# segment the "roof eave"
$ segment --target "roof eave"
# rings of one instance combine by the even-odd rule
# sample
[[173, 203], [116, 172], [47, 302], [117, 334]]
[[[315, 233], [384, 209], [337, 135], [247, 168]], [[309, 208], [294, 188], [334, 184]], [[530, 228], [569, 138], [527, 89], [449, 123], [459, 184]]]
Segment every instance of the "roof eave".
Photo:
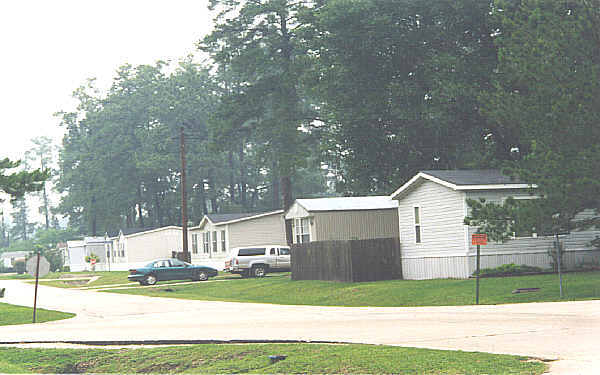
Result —
[[283, 210], [279, 210], [275, 211], [272, 211], [252, 216], [245, 217], [237, 219], [227, 221], [216, 223], [213, 224], [215, 225], [222, 225], [235, 223], [239, 222], [258, 218], [277, 214], [281, 214], [285, 211]]

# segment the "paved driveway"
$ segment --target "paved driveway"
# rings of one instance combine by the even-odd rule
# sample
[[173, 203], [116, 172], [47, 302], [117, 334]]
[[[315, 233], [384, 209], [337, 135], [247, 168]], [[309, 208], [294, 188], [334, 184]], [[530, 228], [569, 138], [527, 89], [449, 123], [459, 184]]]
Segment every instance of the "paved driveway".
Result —
[[[596, 374], [600, 368], [600, 301], [590, 301], [481, 306], [399, 308], [363, 308], [295, 306], [181, 300], [64, 289], [39, 286], [38, 307], [78, 313], [77, 318], [34, 325], [0, 327], [0, 342], [192, 340], [212, 339], [219, 340], [296, 340], [364, 343], [526, 355], [547, 359], [561, 359], [552, 363], [552, 372], [559, 374]], [[33, 286], [19, 281], [0, 281], [0, 287], [7, 287], [7, 294], [2, 302], [33, 306]]]

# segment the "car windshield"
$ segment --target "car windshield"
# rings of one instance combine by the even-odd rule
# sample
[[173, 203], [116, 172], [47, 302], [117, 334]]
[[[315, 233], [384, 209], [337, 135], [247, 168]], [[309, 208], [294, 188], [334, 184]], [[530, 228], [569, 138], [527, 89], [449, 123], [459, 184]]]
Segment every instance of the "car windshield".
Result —
[[154, 262], [151, 262], [147, 264], [143, 267], [148, 268], [152, 268], [154, 264]]

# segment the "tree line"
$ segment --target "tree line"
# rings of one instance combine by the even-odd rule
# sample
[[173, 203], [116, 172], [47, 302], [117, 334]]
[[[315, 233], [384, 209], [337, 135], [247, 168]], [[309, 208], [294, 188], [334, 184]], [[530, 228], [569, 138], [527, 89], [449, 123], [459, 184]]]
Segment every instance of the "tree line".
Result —
[[599, 208], [600, 188], [600, 3], [596, 0], [497, 0], [489, 2], [470, 0], [252, 0], [241, 1], [211, 0], [209, 6], [216, 14], [214, 30], [197, 44], [202, 62], [186, 57], [178, 63], [120, 67], [107, 93], [97, 91], [92, 80], [76, 90], [77, 111], [58, 113], [66, 132], [61, 149], [57, 188], [64, 195], [58, 208], [80, 232], [99, 234], [122, 227], [145, 227], [180, 223], [181, 132], [185, 138], [189, 219], [197, 223], [204, 213], [254, 211], [289, 207], [295, 197], [338, 195], [388, 194], [422, 169], [499, 168], [537, 186], [544, 213], [558, 213], [566, 223], [584, 208]]

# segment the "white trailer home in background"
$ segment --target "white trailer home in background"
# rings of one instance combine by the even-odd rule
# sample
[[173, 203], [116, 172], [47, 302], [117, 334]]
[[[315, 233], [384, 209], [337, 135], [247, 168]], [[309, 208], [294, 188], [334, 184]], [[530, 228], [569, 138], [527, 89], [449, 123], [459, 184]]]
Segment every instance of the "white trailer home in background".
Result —
[[175, 226], [167, 226], [165, 227], [150, 229], [128, 229], [120, 230], [118, 235], [109, 238], [106, 243], [104, 251], [109, 261], [108, 263], [104, 262], [102, 266], [104, 270], [125, 270], [142, 266], [157, 258], [170, 258], [173, 252], [181, 252], [183, 247], [182, 240], [182, 228]]
[[365, 197], [341, 197], [306, 199], [297, 199], [285, 213], [285, 220], [292, 220], [293, 243], [302, 243], [314, 241], [367, 239], [386, 238], [398, 238], [398, 203], [387, 196], [367, 196]]
[[198, 225], [189, 229], [191, 258], [193, 263], [207, 265], [222, 270], [232, 248], [246, 246], [264, 245], [268, 244], [277, 245], [287, 245], [283, 210], [278, 210], [269, 212], [229, 214], [206, 214]]

